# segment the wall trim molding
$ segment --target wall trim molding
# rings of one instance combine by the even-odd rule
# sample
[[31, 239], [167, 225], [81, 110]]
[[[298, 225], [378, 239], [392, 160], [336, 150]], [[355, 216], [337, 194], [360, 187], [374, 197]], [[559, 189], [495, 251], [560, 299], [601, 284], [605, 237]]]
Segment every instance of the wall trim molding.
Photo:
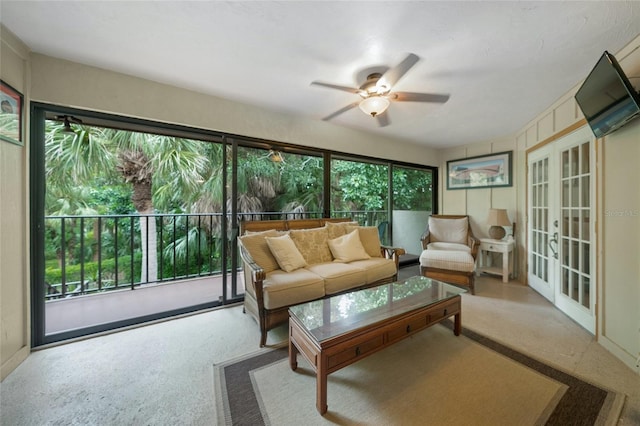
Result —
[[0, 381], [2, 381], [22, 363], [29, 356], [30, 352], [30, 348], [27, 344], [15, 352], [13, 356], [6, 361], [0, 368]]
[[529, 148], [525, 151], [527, 155], [532, 152], [546, 145], [555, 141], [576, 130], [582, 127], [587, 124], [586, 119], [582, 119], [564, 129], [563, 129], [549, 137]]
[[636, 366], [634, 357], [612, 341], [603, 334], [601, 334], [598, 340], [598, 343], [624, 363], [627, 366], [635, 373], [640, 376], [640, 367]]

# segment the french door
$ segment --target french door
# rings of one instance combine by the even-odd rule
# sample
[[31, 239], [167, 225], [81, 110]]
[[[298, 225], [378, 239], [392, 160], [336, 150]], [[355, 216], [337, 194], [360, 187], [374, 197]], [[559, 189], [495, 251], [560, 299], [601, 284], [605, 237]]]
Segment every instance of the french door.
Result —
[[594, 224], [595, 146], [592, 133], [588, 127], [584, 127], [528, 154], [528, 279], [529, 285], [590, 332], [595, 334], [595, 243]]

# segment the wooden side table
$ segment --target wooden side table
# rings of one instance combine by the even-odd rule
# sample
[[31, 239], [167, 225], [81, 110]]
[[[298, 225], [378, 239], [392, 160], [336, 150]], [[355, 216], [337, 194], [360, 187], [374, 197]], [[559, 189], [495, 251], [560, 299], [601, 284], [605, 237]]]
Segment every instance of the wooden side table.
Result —
[[[513, 272], [514, 256], [512, 255], [515, 245], [515, 240], [509, 240], [481, 239], [480, 248], [481, 254], [479, 257], [478, 273], [484, 272], [497, 275], [501, 275], [504, 283], [508, 282], [510, 276]], [[491, 265], [490, 253], [502, 253], [502, 267], [495, 267]]]

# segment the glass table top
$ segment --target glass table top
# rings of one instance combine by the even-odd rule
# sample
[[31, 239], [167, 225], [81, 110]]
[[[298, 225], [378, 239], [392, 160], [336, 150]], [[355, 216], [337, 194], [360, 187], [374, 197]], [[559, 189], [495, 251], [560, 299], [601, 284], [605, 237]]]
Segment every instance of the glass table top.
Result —
[[466, 289], [421, 276], [416, 276], [405, 280], [347, 293], [294, 306], [289, 309], [290, 316], [295, 317], [319, 343], [358, 328], [365, 327], [398, 315], [433, 305], [466, 292]]

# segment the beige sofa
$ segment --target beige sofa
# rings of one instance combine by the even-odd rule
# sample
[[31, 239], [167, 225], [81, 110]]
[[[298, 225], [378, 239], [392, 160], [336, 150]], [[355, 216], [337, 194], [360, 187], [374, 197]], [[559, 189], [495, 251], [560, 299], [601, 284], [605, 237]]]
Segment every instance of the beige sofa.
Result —
[[399, 256], [405, 253], [403, 249], [381, 246], [376, 227], [361, 227], [347, 218], [339, 219], [312, 219], [265, 221], [249, 221], [241, 223], [240, 252], [243, 262], [245, 286], [244, 311], [254, 316], [260, 327], [261, 332], [260, 347], [265, 345], [268, 331], [288, 321], [288, 308], [293, 305], [353, 290], [396, 281]]

